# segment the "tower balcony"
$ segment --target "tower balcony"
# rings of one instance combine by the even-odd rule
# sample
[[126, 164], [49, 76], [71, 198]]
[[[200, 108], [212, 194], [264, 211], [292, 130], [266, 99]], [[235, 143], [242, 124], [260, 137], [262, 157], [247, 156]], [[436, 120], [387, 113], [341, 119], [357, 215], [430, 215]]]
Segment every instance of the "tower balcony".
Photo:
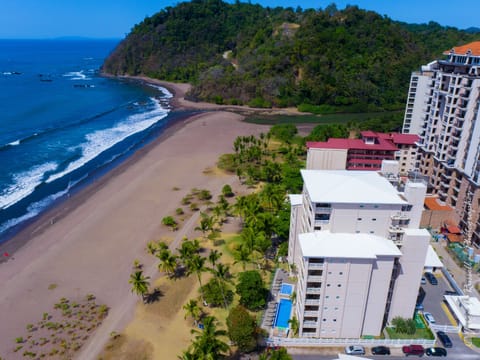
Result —
[[303, 323], [303, 327], [306, 328], [314, 328], [318, 327], [318, 321], [314, 321], [308, 320], [309, 321], [304, 321]]
[[308, 282], [312, 282], [321, 283], [323, 278], [323, 276], [317, 275], [308, 275], [307, 280]]
[[309, 262], [308, 267], [308, 269], [323, 269], [324, 265], [323, 263], [315, 263]]
[[320, 314], [319, 313], [318, 311], [304, 311], [304, 317], [316, 317]]
[[320, 299], [306, 299], [305, 301], [305, 305], [313, 305], [313, 306], [321, 304], [320, 303]]
[[306, 294], [320, 294], [321, 292], [321, 288], [319, 287], [307, 287], [306, 290]]

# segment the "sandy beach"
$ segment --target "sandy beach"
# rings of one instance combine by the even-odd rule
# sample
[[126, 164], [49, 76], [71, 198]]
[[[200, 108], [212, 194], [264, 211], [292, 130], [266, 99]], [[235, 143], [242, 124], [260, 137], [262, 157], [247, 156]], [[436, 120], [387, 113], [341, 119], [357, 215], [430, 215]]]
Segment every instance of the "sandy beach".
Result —
[[21, 353], [14, 353], [15, 338], [25, 333], [25, 325], [40, 320], [42, 313], [51, 310], [61, 297], [80, 299], [90, 292], [96, 296], [99, 303], [106, 304], [110, 307], [109, 315], [102, 325], [79, 353], [78, 358], [93, 359], [101, 351], [111, 331], [121, 331], [132, 317], [138, 297], [131, 293], [128, 281], [134, 259], [139, 259], [147, 268], [152, 267], [153, 259], [146, 254], [145, 247], [149, 241], [173, 234], [160, 225], [162, 217], [172, 214], [182, 198], [193, 188], [205, 188], [217, 193], [225, 183], [233, 180], [229, 175], [214, 175], [204, 172], [206, 168], [214, 166], [220, 154], [232, 151], [232, 143], [236, 136], [255, 134], [268, 131], [267, 127], [241, 122], [241, 116], [230, 112], [220, 111], [218, 106], [186, 102], [182, 98], [188, 86], [162, 83], [175, 93], [174, 108], [217, 110], [202, 113], [180, 121], [170, 128], [154, 143], [140, 150], [124, 163], [89, 187], [69, 199], [20, 232], [16, 237], [0, 247], [2, 253], [8, 249], [11, 259], [0, 264], [0, 319], [0, 359], [23, 359]]

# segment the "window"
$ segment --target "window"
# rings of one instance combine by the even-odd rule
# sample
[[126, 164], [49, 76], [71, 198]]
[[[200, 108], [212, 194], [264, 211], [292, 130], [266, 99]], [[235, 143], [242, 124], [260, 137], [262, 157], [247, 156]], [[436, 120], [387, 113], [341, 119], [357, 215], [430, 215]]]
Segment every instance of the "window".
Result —
[[357, 221], [362, 221], [362, 218], [357, 218]]
[[343, 275], [343, 272], [339, 272], [339, 275]]
[[372, 218], [372, 221], [376, 221], [377, 219], [376, 218]]
[[337, 284], [337, 287], [341, 287], [341, 284]]
[[336, 296], [336, 299], [340, 299], [340, 296]]

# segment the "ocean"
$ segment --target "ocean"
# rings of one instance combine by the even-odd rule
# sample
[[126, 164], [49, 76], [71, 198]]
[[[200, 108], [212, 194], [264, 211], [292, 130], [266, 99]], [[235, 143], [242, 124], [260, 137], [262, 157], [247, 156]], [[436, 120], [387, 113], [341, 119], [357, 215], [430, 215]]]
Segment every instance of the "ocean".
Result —
[[26, 223], [53, 205], [118, 164], [135, 151], [159, 135], [171, 120], [169, 101], [172, 96], [166, 89], [130, 81], [101, 77], [99, 70], [104, 60], [120, 40], [0, 40], [0, 243], [7, 240]]

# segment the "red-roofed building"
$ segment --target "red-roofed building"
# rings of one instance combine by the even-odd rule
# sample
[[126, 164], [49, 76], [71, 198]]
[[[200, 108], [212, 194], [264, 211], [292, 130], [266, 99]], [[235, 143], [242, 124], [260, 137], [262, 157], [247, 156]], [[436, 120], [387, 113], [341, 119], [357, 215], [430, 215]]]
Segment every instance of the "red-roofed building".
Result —
[[308, 153], [307, 154], [307, 169], [354, 170], [365, 170], [380, 171], [383, 160], [397, 160], [399, 164], [399, 173], [405, 173], [414, 169], [415, 165], [416, 149], [416, 141], [420, 138], [416, 135], [392, 133], [389, 134], [370, 131], [361, 131], [361, 139], [347, 139], [331, 138], [324, 142], [307, 142]]

